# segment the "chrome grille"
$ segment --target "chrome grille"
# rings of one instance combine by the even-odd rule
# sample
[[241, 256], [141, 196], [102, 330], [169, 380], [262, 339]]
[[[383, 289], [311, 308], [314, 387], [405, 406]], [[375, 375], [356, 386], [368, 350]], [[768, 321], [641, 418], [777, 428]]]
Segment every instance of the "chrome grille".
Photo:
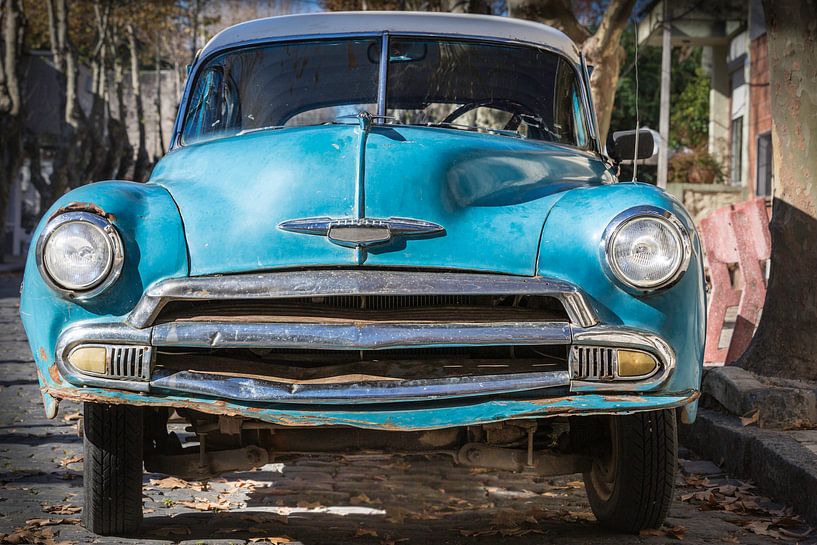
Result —
[[514, 294], [502, 295], [430, 294], [426, 295], [334, 295], [305, 297], [176, 301], [168, 302], [157, 317], [156, 323], [166, 323], [179, 320], [220, 321], [243, 316], [273, 317], [277, 316], [292, 317], [292, 321], [301, 321], [305, 318], [335, 318], [377, 320], [423, 320], [439, 322], [470, 321], [570, 321], [563, 304], [557, 297]]
[[570, 351], [569, 362], [571, 373], [573, 379], [599, 381], [613, 380], [617, 373], [617, 359], [615, 349], [595, 346], [572, 346]]
[[150, 376], [151, 347], [145, 346], [111, 346], [108, 350], [108, 375], [112, 378], [148, 381]]
[[[309, 303], [318, 303], [328, 307], [352, 309], [395, 310], [413, 308], [470, 305], [477, 305], [479, 301], [478, 296], [456, 295], [420, 295], [398, 296], [379, 295], [334, 296], [303, 298], [298, 302]], [[496, 298], [489, 298], [488, 306], [495, 303]]]

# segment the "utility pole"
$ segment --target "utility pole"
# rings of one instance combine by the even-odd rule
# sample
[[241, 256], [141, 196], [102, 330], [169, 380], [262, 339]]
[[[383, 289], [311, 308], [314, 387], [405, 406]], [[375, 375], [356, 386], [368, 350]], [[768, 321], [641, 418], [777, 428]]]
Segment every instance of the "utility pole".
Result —
[[668, 142], [670, 121], [670, 94], [671, 72], [671, 55], [672, 51], [671, 38], [670, 5], [668, 0], [663, 0], [662, 32], [662, 57], [660, 91], [660, 104], [659, 125], [660, 141], [658, 160], [657, 177], [658, 187], [666, 188], [668, 173], [669, 146]]

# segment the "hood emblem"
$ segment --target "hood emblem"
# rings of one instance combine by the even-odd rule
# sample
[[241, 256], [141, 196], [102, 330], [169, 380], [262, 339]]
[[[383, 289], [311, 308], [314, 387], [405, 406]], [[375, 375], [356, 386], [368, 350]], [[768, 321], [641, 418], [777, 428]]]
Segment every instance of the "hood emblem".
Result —
[[355, 248], [364, 248], [386, 243], [396, 237], [404, 237], [419, 236], [444, 232], [444, 227], [428, 221], [397, 217], [381, 218], [345, 218], [313, 217], [285, 221], [277, 225], [280, 229], [291, 232], [326, 236], [331, 242], [343, 246]]

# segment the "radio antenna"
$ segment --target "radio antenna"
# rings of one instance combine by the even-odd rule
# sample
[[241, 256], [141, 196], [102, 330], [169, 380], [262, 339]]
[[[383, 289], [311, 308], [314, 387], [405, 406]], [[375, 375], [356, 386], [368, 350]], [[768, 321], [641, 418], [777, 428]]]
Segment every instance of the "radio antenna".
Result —
[[639, 116], [639, 105], [638, 101], [639, 97], [639, 86], [638, 63], [638, 31], [636, 19], [633, 18], [633, 22], [635, 50], [634, 68], [635, 70], [635, 112], [636, 116], [635, 137], [635, 141], [633, 163], [633, 169], [632, 182], [636, 181], [638, 162], [639, 136], [640, 117]]

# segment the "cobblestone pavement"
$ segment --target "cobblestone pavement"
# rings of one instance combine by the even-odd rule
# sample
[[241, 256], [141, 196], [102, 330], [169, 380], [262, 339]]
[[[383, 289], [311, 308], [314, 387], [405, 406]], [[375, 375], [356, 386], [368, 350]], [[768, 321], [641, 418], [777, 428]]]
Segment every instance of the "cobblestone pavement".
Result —
[[[342, 458], [310, 456], [293, 463], [267, 465], [259, 471], [231, 475], [208, 484], [180, 482], [157, 475], [145, 475], [145, 521], [143, 531], [132, 539], [97, 538], [77, 524], [82, 500], [82, 447], [76, 432], [80, 406], [64, 402], [56, 420], [44, 419], [31, 357], [17, 314], [19, 277], [0, 275], [0, 538], [23, 527], [25, 539], [5, 537], [15, 543], [195, 543], [300, 542], [308, 545], [346, 543], [389, 545], [400, 543], [583, 544], [668, 543], [682, 539], [688, 543], [773, 543], [808, 531], [782, 507], [753, 494], [751, 485], [729, 478], [708, 462], [683, 460], [677, 496], [666, 528], [650, 536], [624, 536], [607, 533], [593, 521], [579, 476], [548, 480], [529, 475], [470, 470], [456, 467], [445, 456], [382, 457], [362, 456]], [[799, 543], [815, 543], [812, 533]]]

